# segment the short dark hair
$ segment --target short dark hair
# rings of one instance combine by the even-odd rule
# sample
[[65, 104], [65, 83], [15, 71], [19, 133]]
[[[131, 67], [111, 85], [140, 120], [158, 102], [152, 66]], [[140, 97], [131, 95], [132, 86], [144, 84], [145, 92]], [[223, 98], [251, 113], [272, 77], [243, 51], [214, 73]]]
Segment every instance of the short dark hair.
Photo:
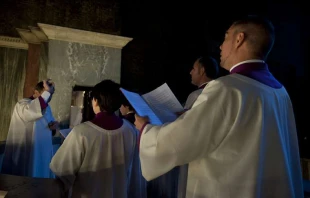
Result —
[[39, 81], [41, 82], [37, 83], [36, 87], [35, 85], [35, 90], [36, 90], [41, 93], [44, 89], [43, 82], [44, 81]]
[[134, 111], [134, 109], [130, 103], [124, 95], [123, 95], [122, 99], [122, 103], [120, 103], [124, 106], [129, 108], [129, 110]]
[[105, 111], [109, 113], [113, 113], [119, 109], [121, 105], [121, 100], [122, 94], [120, 90], [120, 85], [117, 83], [111, 80], [104, 80], [94, 86], [91, 92], [91, 97], [92, 99], [96, 99], [101, 111]]
[[217, 61], [213, 58], [209, 56], [202, 56], [198, 58], [198, 60], [199, 64], [204, 68], [206, 76], [212, 79], [216, 79], [218, 77], [219, 71], [219, 67]]
[[268, 56], [274, 44], [275, 38], [275, 31], [272, 22], [267, 19], [266, 18], [254, 15], [249, 15], [237, 21], [236, 21], [231, 25], [238, 28], [236, 29], [237, 33], [242, 32], [245, 34], [246, 38], [251, 45], [255, 47], [253, 47], [253, 52], [265, 60]]

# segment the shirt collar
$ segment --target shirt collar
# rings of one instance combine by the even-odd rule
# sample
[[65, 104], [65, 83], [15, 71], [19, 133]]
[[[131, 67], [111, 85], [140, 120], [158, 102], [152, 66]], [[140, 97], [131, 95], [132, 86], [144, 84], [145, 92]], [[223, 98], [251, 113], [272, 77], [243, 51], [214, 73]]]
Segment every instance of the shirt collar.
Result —
[[236, 64], [232, 67], [231, 66], [230, 72], [235, 68], [245, 63], [265, 63], [265, 61], [257, 59], [250, 59], [252, 60], [248, 60], [240, 62]]
[[209, 82], [209, 81], [206, 82], [201, 84], [198, 88], [199, 89], [201, 89], [205, 87]]

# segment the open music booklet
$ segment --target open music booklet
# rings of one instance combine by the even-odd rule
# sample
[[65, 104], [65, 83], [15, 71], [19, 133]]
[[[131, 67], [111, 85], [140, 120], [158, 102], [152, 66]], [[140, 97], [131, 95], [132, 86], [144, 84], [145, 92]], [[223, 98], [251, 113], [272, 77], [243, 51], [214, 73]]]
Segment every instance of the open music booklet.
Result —
[[141, 95], [137, 93], [126, 90], [122, 88], [121, 89], [122, 92], [134, 109], [139, 116], [148, 116], [150, 120], [150, 123], [156, 125], [160, 125], [165, 123], [174, 121], [177, 117], [176, 113], [184, 110], [182, 106], [173, 93], [166, 83], [164, 84], [152, 91], [148, 93]]

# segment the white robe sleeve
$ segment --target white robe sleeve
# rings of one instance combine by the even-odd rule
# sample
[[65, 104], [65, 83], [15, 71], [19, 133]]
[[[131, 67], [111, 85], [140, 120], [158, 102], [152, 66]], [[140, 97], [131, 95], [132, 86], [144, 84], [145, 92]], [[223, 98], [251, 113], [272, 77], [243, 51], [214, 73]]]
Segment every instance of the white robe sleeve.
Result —
[[69, 134], [52, 159], [51, 163], [50, 164], [50, 168], [54, 173], [57, 177], [61, 179], [65, 185], [67, 191], [70, 188], [74, 182], [76, 175], [76, 174], [79, 170], [82, 164], [85, 155], [83, 141], [83, 136], [81, 136], [79, 132], [74, 129], [69, 133]]
[[175, 121], [171, 123], [167, 123], [161, 126], [146, 125], [142, 133], [140, 143], [140, 157], [143, 176], [148, 180], [153, 179], [167, 172], [176, 166], [186, 164], [200, 157], [204, 156], [217, 147], [224, 138], [227, 132], [225, 125], [228, 123], [218, 123], [223, 122], [224, 112], [221, 105], [225, 104], [227, 92], [223, 90], [224, 88], [215, 81], [209, 84], [208, 89], [205, 88], [203, 92], [196, 101], [192, 109], [189, 110], [182, 115]]
[[45, 100], [43, 101], [47, 102], [51, 94], [47, 91], [44, 91], [41, 95], [41, 97]]
[[[39, 98], [35, 98], [37, 99], [29, 100], [24, 99], [18, 102], [16, 106], [16, 109], [20, 118], [26, 122], [31, 122], [36, 120], [42, 117], [43, 116], [41, 107], [40, 103]], [[50, 93], [46, 91], [44, 91], [41, 96], [44, 100], [46, 103], [50, 95]]]

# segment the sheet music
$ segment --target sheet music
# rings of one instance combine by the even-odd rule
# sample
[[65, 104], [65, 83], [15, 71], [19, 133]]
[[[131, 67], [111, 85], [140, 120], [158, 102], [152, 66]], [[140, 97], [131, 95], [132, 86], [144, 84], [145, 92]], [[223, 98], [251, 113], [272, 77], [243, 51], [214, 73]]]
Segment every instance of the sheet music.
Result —
[[158, 125], [162, 124], [162, 123], [159, 118], [158, 118], [154, 112], [147, 103], [139, 94], [132, 92], [126, 90], [122, 88], [119, 88], [135, 110], [138, 115], [141, 116], [148, 116], [151, 124]]
[[142, 96], [147, 102], [162, 122], [162, 123], [174, 121], [177, 117], [176, 113], [179, 112], [183, 111], [183, 107], [177, 99], [171, 90], [165, 82], [164, 84], [152, 91], [146, 94], [142, 95]]
[[71, 132], [72, 128], [67, 128], [69, 129], [63, 129], [59, 130], [60, 134], [65, 138], [67, 137], [70, 132]]

